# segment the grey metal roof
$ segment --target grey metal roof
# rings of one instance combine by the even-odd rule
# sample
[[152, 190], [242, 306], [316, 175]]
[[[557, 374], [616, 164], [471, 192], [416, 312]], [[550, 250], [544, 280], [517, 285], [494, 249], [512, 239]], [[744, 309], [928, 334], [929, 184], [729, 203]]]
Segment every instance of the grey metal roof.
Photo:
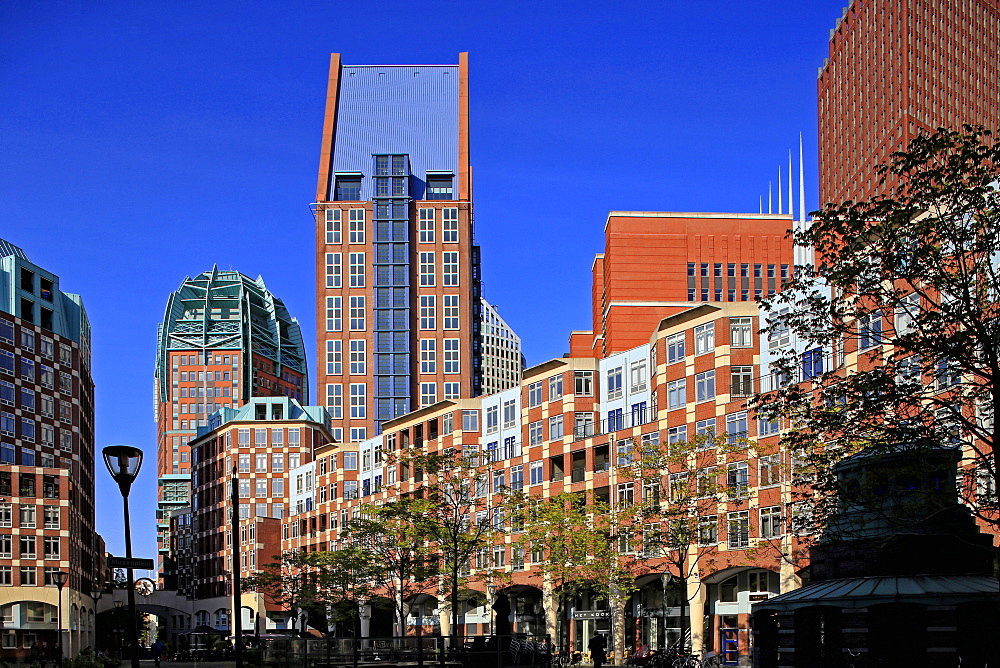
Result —
[[0, 239], [0, 257], [4, 257], [13, 255], [22, 259], [30, 261], [25, 252], [20, 248], [3, 239]]
[[754, 604], [754, 612], [767, 609], [789, 610], [820, 605], [835, 605], [842, 608], [860, 608], [883, 603], [902, 602], [934, 605], [1000, 597], [1000, 589], [997, 578], [981, 576], [928, 576], [873, 576], [857, 578], [828, 580], [809, 585]]

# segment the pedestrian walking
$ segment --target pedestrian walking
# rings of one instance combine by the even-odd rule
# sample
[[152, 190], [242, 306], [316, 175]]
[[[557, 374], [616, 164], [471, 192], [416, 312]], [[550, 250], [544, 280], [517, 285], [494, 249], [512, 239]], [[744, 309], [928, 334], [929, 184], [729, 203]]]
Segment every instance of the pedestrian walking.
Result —
[[588, 644], [588, 648], [590, 652], [592, 662], [595, 668], [601, 668], [607, 661], [604, 637], [600, 634], [595, 634]]

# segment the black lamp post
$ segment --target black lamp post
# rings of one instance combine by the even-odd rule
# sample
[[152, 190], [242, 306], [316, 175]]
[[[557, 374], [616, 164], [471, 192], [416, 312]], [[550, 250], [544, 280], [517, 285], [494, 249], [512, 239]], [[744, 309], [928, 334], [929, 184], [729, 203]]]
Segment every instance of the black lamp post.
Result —
[[[144, 454], [137, 448], [125, 445], [114, 445], [103, 448], [103, 457], [113, 480], [118, 484], [123, 497], [126, 557], [132, 559], [132, 552], [128, 498], [131, 486], [138, 474]], [[138, 625], [136, 612], [133, 568], [127, 568], [127, 594], [130, 620], [127, 626], [131, 653], [131, 668], [140, 668], [138, 653]]]
[[69, 574], [63, 571], [52, 572], [52, 580], [58, 590], [57, 635], [57, 665], [61, 668], [63, 660], [62, 620], [62, 596], [61, 592], [67, 581]]

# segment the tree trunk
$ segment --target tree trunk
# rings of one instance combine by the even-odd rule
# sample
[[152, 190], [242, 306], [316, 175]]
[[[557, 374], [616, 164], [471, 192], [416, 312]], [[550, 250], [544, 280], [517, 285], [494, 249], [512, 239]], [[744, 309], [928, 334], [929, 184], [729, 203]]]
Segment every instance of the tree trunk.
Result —
[[559, 608], [558, 601], [554, 593], [554, 589], [550, 573], [544, 573], [542, 583], [542, 600], [543, 612], [545, 620], [545, 628], [551, 643], [558, 644], [558, 630]]

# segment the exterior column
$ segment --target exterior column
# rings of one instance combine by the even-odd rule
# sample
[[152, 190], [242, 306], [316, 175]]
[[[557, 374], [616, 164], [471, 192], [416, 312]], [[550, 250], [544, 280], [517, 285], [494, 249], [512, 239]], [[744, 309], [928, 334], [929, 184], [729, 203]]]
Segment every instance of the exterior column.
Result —
[[440, 603], [438, 610], [440, 630], [440, 635], [443, 637], [450, 637], [451, 633], [451, 627], [452, 615], [450, 601], [445, 599]]
[[690, 618], [692, 650], [696, 653], [702, 652], [705, 648], [704, 625], [707, 586], [700, 582], [700, 574], [693, 574], [688, 581], [688, 590], [687, 595], [689, 599], [688, 605]]
[[370, 623], [372, 607], [366, 599], [359, 602], [360, 632], [362, 638], [368, 638], [370, 634]]
[[547, 633], [550, 639], [550, 652], [553, 652], [558, 643], [558, 617], [559, 613], [558, 606], [559, 604], [558, 599], [555, 595], [551, 575], [547, 572], [543, 574], [542, 587], [542, 602], [546, 633]]

